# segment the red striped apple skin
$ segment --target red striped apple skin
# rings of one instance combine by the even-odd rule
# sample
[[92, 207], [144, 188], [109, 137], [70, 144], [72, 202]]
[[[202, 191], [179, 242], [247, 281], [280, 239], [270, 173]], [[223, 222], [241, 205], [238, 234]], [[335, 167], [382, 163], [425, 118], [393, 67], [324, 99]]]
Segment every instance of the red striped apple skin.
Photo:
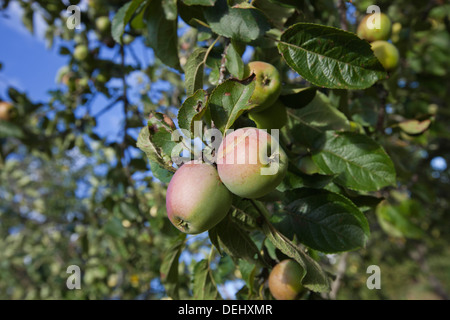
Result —
[[209, 164], [191, 161], [181, 166], [176, 172], [169, 183], [166, 196], [166, 207], [168, 217], [174, 226], [184, 233], [195, 234], [201, 233], [210, 229], [222, 220], [226, 215], [231, 207], [232, 195], [221, 181], [215, 167]]
[[220, 178], [226, 187], [233, 193], [241, 197], [251, 199], [260, 198], [274, 190], [281, 182], [286, 174], [288, 161], [286, 154], [279, 146], [277, 152], [272, 154], [271, 143], [278, 145], [278, 141], [272, 138], [266, 131], [251, 127], [239, 129], [225, 136], [217, 152], [217, 167]]

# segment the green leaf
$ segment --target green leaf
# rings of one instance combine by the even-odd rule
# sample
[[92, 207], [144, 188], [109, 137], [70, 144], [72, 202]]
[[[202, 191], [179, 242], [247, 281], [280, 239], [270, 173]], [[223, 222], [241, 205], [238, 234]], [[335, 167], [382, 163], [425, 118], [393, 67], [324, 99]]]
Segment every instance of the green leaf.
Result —
[[431, 124], [431, 120], [429, 119], [421, 120], [423, 121], [412, 119], [414, 120], [407, 120], [399, 123], [398, 125], [402, 131], [403, 131], [409, 135], [418, 135], [422, 133], [428, 129]]
[[262, 36], [265, 32], [269, 30], [270, 26], [264, 14], [259, 10], [253, 7], [245, 8], [230, 8], [228, 5], [226, 0], [217, 0], [214, 7], [207, 7], [204, 12], [205, 17], [213, 32], [231, 39], [248, 43]]
[[362, 89], [370, 87], [377, 81], [386, 77], [386, 73], [382, 66], [374, 55], [369, 43], [352, 33], [335, 28], [311, 23], [297, 23], [284, 32], [278, 45], [279, 52], [290, 67], [308, 81], [317, 86], [336, 89]]
[[303, 187], [315, 188], [320, 189], [324, 188], [325, 186], [333, 180], [334, 176], [328, 175], [315, 174], [311, 175], [305, 174], [301, 172], [296, 172], [288, 171], [285, 177], [282, 182], [278, 185], [277, 190], [282, 192], [297, 189]]
[[319, 264], [304, 252], [296, 245], [281, 233], [265, 218], [262, 228], [263, 232], [274, 246], [278, 248], [281, 252], [297, 261], [304, 271], [301, 280], [304, 287], [315, 292], [329, 292], [331, 284], [328, 277]]
[[254, 6], [264, 12], [271, 24], [278, 29], [284, 29], [284, 25], [292, 14], [296, 11], [294, 10], [296, 9], [285, 6], [281, 6], [274, 3], [269, 0], [253, 0], [252, 3]]
[[391, 204], [387, 201], [383, 201], [376, 209], [376, 213], [378, 221], [385, 232], [394, 237], [404, 237], [416, 239], [423, 237], [424, 231], [417, 225], [423, 220], [419, 217], [413, 217], [414, 213], [422, 213], [426, 210], [421, 206], [419, 202], [412, 199], [407, 199], [396, 205]]
[[230, 79], [221, 84], [214, 89], [209, 98], [207, 104], [207, 108], [210, 110], [212, 119], [216, 127], [223, 132], [230, 128], [239, 116], [244, 112], [252, 108], [255, 105], [249, 104], [249, 100], [255, 88], [254, 75], [241, 81], [236, 79]]
[[[199, 30], [199, 32], [206, 32], [211, 34], [211, 31], [208, 25], [207, 25], [203, 10], [204, 8], [203, 6], [195, 5], [187, 5], [182, 1], [178, 1], [178, 12], [181, 19], [187, 24]], [[197, 40], [201, 41], [200, 39]]]
[[151, 137], [151, 139], [155, 145], [159, 150], [159, 153], [166, 165], [167, 164], [171, 164], [171, 156], [172, 150], [175, 146], [177, 144], [176, 142], [172, 140], [172, 133], [165, 128], [159, 128]]
[[0, 138], [6, 138], [10, 137], [11, 138], [24, 138], [24, 133], [20, 127], [10, 122], [2, 120], [0, 120]]
[[24, 10], [22, 17], [22, 22], [25, 27], [30, 31], [30, 33], [34, 34], [34, 14], [35, 12], [31, 6], [32, 5], [27, 5]]
[[240, 274], [241, 272], [242, 278], [246, 283], [247, 287], [248, 287], [249, 295], [250, 297], [254, 292], [255, 287], [254, 289], [255, 278], [257, 270], [258, 269], [256, 265], [245, 260], [240, 259], [238, 263]]
[[120, 202], [119, 207], [121, 212], [124, 217], [130, 220], [133, 220], [139, 217], [140, 213], [138, 208], [134, 205], [130, 204], [126, 202]]
[[232, 220], [231, 217], [227, 216], [217, 225], [209, 231], [210, 237], [218, 240], [219, 245], [218, 252], [224, 251], [234, 260], [243, 259], [253, 264], [258, 263], [263, 265], [267, 265], [259, 253], [259, 249], [250, 237], [248, 233]]
[[295, 121], [292, 129], [290, 130], [295, 140], [309, 147], [315, 147], [318, 145], [323, 144], [325, 137], [325, 132], [328, 130], [351, 130], [350, 123], [343, 113], [333, 106], [328, 97], [324, 94], [320, 92], [317, 92], [315, 98], [306, 107], [290, 112], [290, 115]]
[[299, 109], [304, 107], [312, 101], [316, 95], [317, 87], [307, 87], [305, 88], [283, 88], [279, 98], [287, 107], [294, 109]]
[[285, 235], [291, 238], [295, 235], [300, 242], [313, 249], [328, 253], [334, 253], [352, 250], [356, 249], [360, 247], [364, 247], [370, 232], [367, 220], [360, 210], [348, 199], [341, 195], [324, 190], [310, 189], [298, 189], [289, 192], [286, 198], [286, 203], [284, 212], [276, 215], [272, 221], [276, 220], [275, 226]]
[[171, 20], [167, 19], [166, 15], [162, 6], [161, 1], [151, 1], [146, 9], [145, 20], [147, 23], [147, 39], [149, 46], [153, 49], [155, 54], [164, 64], [177, 70], [182, 71], [179, 61], [178, 50], [177, 19]]
[[304, 8], [307, 4], [306, 5], [303, 1], [293, 0], [269, 0], [270, 2], [283, 6], [291, 8], [298, 8], [300, 12], [306, 9]]
[[151, 160], [149, 161], [150, 165], [150, 169], [154, 177], [164, 183], [169, 183], [174, 174], [174, 172], [170, 170], [168, 170], [157, 162]]
[[312, 158], [322, 172], [329, 175], [333, 174], [337, 175], [335, 182], [350, 189], [362, 191], [375, 191], [387, 186], [394, 185], [396, 181], [396, 175], [394, 166], [390, 158], [381, 146], [373, 140], [365, 135], [351, 132], [341, 132], [327, 131], [325, 134], [325, 143], [314, 151]]
[[210, 6], [214, 6], [216, 0], [182, 0], [183, 3], [189, 6], [193, 5]]
[[124, 32], [126, 26], [129, 22], [138, 8], [145, 0], [134, 0], [127, 3], [120, 8], [115, 15], [112, 22], [111, 33], [113, 38], [117, 43], [121, 43], [121, 39]]
[[184, 101], [179, 111], [177, 116], [178, 122], [180, 128], [188, 130], [189, 132], [193, 132], [194, 128], [194, 121], [201, 121], [202, 117], [206, 110], [206, 104], [207, 92], [203, 90], [198, 90]]
[[376, 127], [378, 122], [379, 114], [379, 110], [381, 102], [377, 96], [369, 94], [372, 88], [365, 91], [363, 95], [357, 99], [352, 99], [349, 106], [350, 110], [352, 114], [352, 120], [364, 126], [371, 126]]
[[108, 220], [104, 226], [104, 232], [116, 238], [124, 238], [126, 235], [126, 231], [122, 224], [121, 220], [120, 219], [116, 217], [112, 217], [112, 218]]
[[379, 204], [381, 202], [385, 199], [367, 195], [359, 195], [355, 197], [351, 197], [350, 200], [363, 212], [372, 209], [376, 208]]
[[209, 264], [207, 260], [203, 259], [196, 263], [193, 270], [193, 298], [196, 300], [216, 300], [218, 293], [218, 291], [215, 285], [211, 270]]
[[174, 241], [170, 247], [165, 251], [165, 255], [162, 261], [160, 269], [160, 277], [163, 284], [166, 290], [168, 296], [174, 299], [179, 299], [178, 288], [179, 288], [178, 273], [179, 258], [185, 246], [186, 234], [180, 234]]
[[231, 219], [236, 223], [242, 228], [248, 230], [253, 230], [257, 228], [257, 218], [259, 215], [252, 204], [250, 200], [238, 197], [233, 198], [233, 203], [232, 207], [236, 210], [233, 210], [231, 214]]
[[136, 146], [145, 153], [149, 161], [156, 163], [161, 167], [169, 171], [176, 171], [172, 166], [171, 153], [177, 142], [172, 141], [172, 132], [159, 120], [153, 120], [157, 117], [153, 117], [147, 126], [141, 129], [137, 141]]
[[145, 27], [146, 26], [144, 21], [145, 9], [149, 2], [145, 2], [138, 10], [138, 12], [131, 20], [130, 25], [134, 30], [144, 29]]
[[234, 42], [231, 42], [228, 47], [226, 54], [226, 62], [225, 64], [227, 69], [230, 73], [230, 74], [239, 79], [243, 79], [244, 77], [245, 70], [244, 69], [244, 64], [240, 54], [238, 52], [233, 43]]
[[199, 89], [203, 89], [203, 80], [205, 61], [205, 57], [207, 53], [207, 49], [203, 48], [196, 48], [193, 52], [188, 58], [184, 68], [185, 68], [185, 84], [187, 97], [191, 95]]
[[177, 10], [177, 0], [163, 0], [161, 1], [165, 16], [167, 20], [174, 20], [176, 19], [178, 15]]

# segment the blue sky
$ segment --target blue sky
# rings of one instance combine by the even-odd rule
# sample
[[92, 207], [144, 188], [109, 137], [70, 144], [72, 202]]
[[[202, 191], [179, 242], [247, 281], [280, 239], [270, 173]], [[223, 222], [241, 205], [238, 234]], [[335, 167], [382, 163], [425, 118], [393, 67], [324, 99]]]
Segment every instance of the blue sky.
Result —
[[37, 34], [33, 36], [21, 23], [21, 10], [17, 4], [13, 2], [6, 12], [8, 18], [4, 13], [0, 13], [0, 41], [3, 47], [0, 51], [0, 61], [3, 65], [3, 69], [0, 72], [0, 97], [6, 97], [6, 90], [8, 86], [13, 86], [20, 90], [24, 91], [31, 96], [33, 100], [44, 100], [48, 97], [46, 93], [49, 88], [56, 88], [55, 76], [58, 69], [66, 63], [68, 58], [58, 55], [55, 48], [51, 50], [47, 49], [46, 45], [41, 33], [45, 24], [40, 18], [35, 19], [35, 23]]
[[[0, 61], [2, 65], [0, 72], [0, 99], [7, 99], [7, 89], [11, 86], [26, 93], [33, 102], [44, 102], [49, 100], [48, 90], [53, 90], [64, 85], [56, 83], [56, 76], [59, 69], [69, 63], [69, 57], [58, 54], [60, 42], [55, 41], [53, 48], [48, 48], [44, 36], [46, 24], [39, 14], [35, 14], [34, 19], [35, 34], [30, 33], [21, 22], [22, 9], [13, 1], [6, 11], [0, 13], [0, 40], [4, 47], [0, 51]], [[99, 118], [96, 132], [103, 137], [107, 137], [108, 141], [113, 141], [120, 136], [118, 131], [124, 118], [121, 104], [119, 103]], [[134, 41], [132, 45], [135, 53], [143, 66], [153, 63], [154, 59], [152, 50], [144, 46], [141, 41]], [[140, 86], [135, 85], [139, 76], [144, 76], [138, 73], [131, 73], [126, 80], [131, 85], [129, 98], [132, 102]], [[109, 103], [103, 95], [98, 95], [93, 103], [92, 114], [94, 115]], [[152, 84], [151, 98], [157, 101], [159, 91], [168, 88], [164, 83]], [[100, 58], [112, 58], [116, 51], [103, 46], [100, 53]], [[126, 63], [135, 63], [129, 54], [126, 58]], [[119, 79], [112, 79], [108, 85], [118, 84]], [[77, 116], [83, 114], [83, 108], [79, 108], [76, 112]], [[70, 48], [74, 47], [72, 43], [63, 43]]]

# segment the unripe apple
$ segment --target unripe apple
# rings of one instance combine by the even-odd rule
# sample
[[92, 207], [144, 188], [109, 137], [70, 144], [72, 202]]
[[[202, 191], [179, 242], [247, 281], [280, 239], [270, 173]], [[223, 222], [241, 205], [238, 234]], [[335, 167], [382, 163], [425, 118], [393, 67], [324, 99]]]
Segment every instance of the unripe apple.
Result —
[[110, 20], [108, 16], [101, 16], [97, 18], [96, 17], [95, 23], [97, 30], [101, 33], [105, 33], [109, 31], [111, 24]]
[[264, 130], [250, 127], [246, 127], [227, 134], [220, 144], [217, 154], [217, 165], [219, 176], [226, 187], [233, 193], [241, 197], [253, 199], [262, 197], [274, 190], [282, 181], [286, 173], [288, 165], [288, 160], [286, 155], [279, 145], [277, 140]]
[[13, 105], [10, 103], [2, 101], [0, 101], [0, 120], [8, 121], [11, 120], [12, 117]]
[[71, 70], [69, 66], [65, 65], [66, 66], [62, 66], [57, 72], [56, 78], [55, 79], [56, 83], [62, 83], [66, 85], [67, 85], [68, 78], [70, 77], [69, 75], [71, 72]]
[[378, 40], [388, 40], [390, 36], [392, 26], [390, 18], [384, 13], [380, 13], [379, 20], [380, 18], [380, 24], [378, 29], [375, 23], [376, 23], [376, 16], [372, 15], [366, 15], [362, 20], [358, 26], [357, 30], [357, 34], [360, 38], [365, 39], [370, 42]]
[[313, 161], [310, 155], [305, 155], [307, 156], [303, 156], [299, 161], [298, 166], [299, 168], [303, 173], [311, 175], [319, 172], [319, 168], [318, 167]]
[[255, 73], [255, 81], [256, 83], [254, 91], [249, 102], [257, 105], [252, 111], [261, 111], [271, 106], [278, 98], [280, 94], [281, 90], [281, 78], [280, 74], [276, 68], [272, 65], [268, 63], [260, 61], [254, 61], [247, 64], [245, 72], [245, 76], [249, 76], [253, 73]]
[[398, 66], [399, 60], [399, 54], [398, 50], [395, 45], [383, 40], [378, 40], [380, 41], [375, 41], [371, 43], [371, 47], [375, 55], [386, 70], [390, 71], [394, 69]]
[[272, 270], [269, 276], [268, 282], [270, 291], [274, 298], [278, 300], [293, 300], [297, 298], [302, 291], [303, 287], [301, 283], [301, 279], [303, 271], [302, 267], [295, 261], [291, 259], [286, 259], [277, 264]]
[[107, 82], [108, 80], [108, 76], [104, 72], [100, 72], [96, 77], [95, 79], [98, 84], [103, 84]]
[[253, 111], [249, 112], [249, 118], [255, 122], [258, 128], [263, 129], [280, 129], [286, 125], [287, 121], [287, 110], [284, 104], [279, 100], [278, 100], [268, 108], [262, 111], [258, 112]]
[[86, 45], [82, 44], [76, 46], [74, 51], [73, 56], [76, 60], [82, 61], [86, 59], [89, 53], [88, 47]]
[[232, 195], [220, 180], [218, 173], [214, 166], [204, 163], [197, 163], [191, 161], [181, 166], [176, 172], [169, 183], [166, 196], [166, 204], [168, 217], [174, 226], [184, 233], [193, 234], [201, 233], [210, 229], [222, 220], [226, 215], [231, 207], [232, 199]]
[[77, 83], [77, 87], [79, 87], [83, 89], [87, 87], [89, 84], [89, 78], [87, 77], [83, 77], [78, 79], [77, 78], [76, 85]]
[[128, 45], [132, 43], [135, 39], [135, 37], [129, 34], [124, 34], [122, 40], [122, 41], [124, 45]]

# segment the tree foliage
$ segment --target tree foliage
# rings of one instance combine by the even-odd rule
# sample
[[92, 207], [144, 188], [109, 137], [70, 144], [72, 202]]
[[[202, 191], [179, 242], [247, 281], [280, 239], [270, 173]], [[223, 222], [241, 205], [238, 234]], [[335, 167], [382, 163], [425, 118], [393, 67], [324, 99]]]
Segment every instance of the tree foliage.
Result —
[[[448, 50], [450, 46], [450, 6], [440, 1], [377, 1], [378, 6], [394, 21], [390, 41], [400, 50], [400, 64], [395, 71], [386, 72], [367, 43], [354, 33], [371, 2], [263, 0], [246, 1], [232, 0], [90, 0], [81, 13], [81, 30], [66, 28], [66, 2], [28, 1], [4, 1], [2, 11], [14, 2], [23, 8], [23, 24], [33, 31], [33, 15], [41, 14], [47, 24], [46, 39], [69, 63], [57, 74], [59, 86], [49, 90], [49, 101], [37, 101], [12, 86], [0, 99], [13, 103], [16, 116], [10, 121], [0, 121], [0, 297], [10, 299], [157, 299], [168, 297], [175, 299], [273, 299], [267, 288], [268, 273], [276, 263], [288, 257], [296, 260], [303, 269], [302, 282], [308, 292], [302, 298], [448, 298], [448, 247], [449, 173], [445, 164], [450, 160], [449, 111], [447, 93], [450, 89]], [[256, 85], [252, 76], [245, 78], [245, 65], [250, 60], [266, 61], [277, 67], [284, 81], [280, 99], [288, 108], [288, 123], [280, 132], [280, 143], [290, 159], [288, 173], [272, 197], [252, 200], [235, 197], [227, 217], [207, 233], [187, 237], [172, 226], [166, 215], [165, 191], [176, 168], [172, 156], [180, 146], [195, 154], [194, 137], [205, 128], [230, 129], [255, 125], [246, 114], [253, 106], [248, 102]], [[111, 110], [120, 110], [121, 123], [114, 138], [103, 135], [97, 128], [102, 116]], [[383, 275], [382, 290], [370, 290], [365, 286], [367, 266], [379, 264]], [[82, 271], [82, 290], [67, 290], [68, 265], [79, 265]], [[300, 166], [301, 158], [311, 157], [318, 173], [306, 173]], [[100, 16], [110, 17], [111, 25], [107, 32], [98, 30], [95, 21]], [[89, 53], [85, 60], [73, 58], [74, 46], [87, 46]], [[179, 128], [190, 134], [175, 142], [172, 136]], [[150, 61], [144, 61], [135, 48], [154, 56]], [[94, 105], [99, 98], [107, 101], [99, 111]], [[202, 120], [202, 128], [196, 128], [193, 122]]]

